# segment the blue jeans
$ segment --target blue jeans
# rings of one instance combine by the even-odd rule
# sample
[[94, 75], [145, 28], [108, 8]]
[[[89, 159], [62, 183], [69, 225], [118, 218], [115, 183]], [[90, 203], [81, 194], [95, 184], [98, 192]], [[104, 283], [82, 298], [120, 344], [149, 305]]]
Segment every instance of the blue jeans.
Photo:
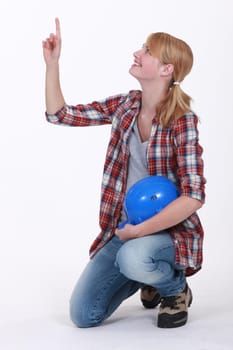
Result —
[[184, 272], [180, 267], [175, 264], [175, 251], [172, 239], [169, 234], [165, 232], [155, 234], [127, 241], [122, 241], [115, 235], [89, 262], [84, 270], [73, 291], [70, 302], [70, 315], [73, 322], [79, 327], [88, 327], [97, 326], [111, 315], [123, 301], [135, 293], [140, 288], [144, 285], [148, 285], [156, 287], [161, 296], [168, 296], [175, 295], [184, 290], [186, 281]]

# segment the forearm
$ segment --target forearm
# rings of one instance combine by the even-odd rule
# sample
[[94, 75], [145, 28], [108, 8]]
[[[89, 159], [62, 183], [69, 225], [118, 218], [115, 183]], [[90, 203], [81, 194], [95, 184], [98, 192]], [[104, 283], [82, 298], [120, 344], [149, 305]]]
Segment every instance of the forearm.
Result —
[[46, 65], [45, 91], [46, 97], [46, 110], [48, 114], [54, 114], [63, 107], [63, 106], [65, 102], [61, 89], [60, 85], [59, 68], [59, 64], [58, 62], [54, 62]]
[[195, 199], [185, 196], [181, 196], [166, 207], [159, 213], [151, 218], [137, 225], [137, 237], [140, 237], [162, 231], [167, 229], [178, 224], [186, 219], [190, 216], [202, 206], [201, 202]]
[[121, 229], [116, 229], [115, 234], [122, 240], [127, 240], [141, 237], [163, 231], [167, 229], [180, 223], [186, 219], [199, 209], [202, 205], [200, 201], [189, 197], [181, 196], [166, 207], [162, 211], [151, 218], [137, 225], [127, 224]]

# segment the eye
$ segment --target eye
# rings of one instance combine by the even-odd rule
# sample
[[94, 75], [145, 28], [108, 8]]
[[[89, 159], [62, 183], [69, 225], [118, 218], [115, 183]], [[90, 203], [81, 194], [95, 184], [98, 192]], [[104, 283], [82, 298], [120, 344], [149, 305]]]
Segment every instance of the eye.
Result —
[[151, 55], [151, 52], [148, 46], [143, 47], [145, 48], [145, 53]]
[[145, 54], [147, 54], [152, 55], [150, 49], [148, 45], [144, 44], [142, 46], [143, 51], [144, 49]]

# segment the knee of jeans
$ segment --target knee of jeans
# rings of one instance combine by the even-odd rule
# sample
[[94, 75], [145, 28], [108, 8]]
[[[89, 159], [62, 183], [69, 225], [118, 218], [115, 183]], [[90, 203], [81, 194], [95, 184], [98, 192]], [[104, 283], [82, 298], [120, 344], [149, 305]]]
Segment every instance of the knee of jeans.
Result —
[[156, 282], [161, 281], [169, 277], [173, 274], [173, 269], [171, 265], [167, 262], [159, 259], [156, 260], [143, 252], [139, 246], [135, 246], [133, 242], [129, 241], [122, 246], [119, 250], [116, 257], [116, 265], [119, 269], [121, 273], [129, 279], [138, 281], [142, 282], [146, 284], [153, 284]]
[[88, 328], [97, 326], [101, 323], [103, 319], [100, 317], [94, 317], [94, 316], [88, 308], [82, 305], [77, 305], [77, 303], [73, 303], [71, 299], [70, 306], [70, 318], [75, 325], [80, 328]]
[[139, 259], [137, 255], [137, 252], [135, 252], [134, 248], [129, 245], [125, 243], [119, 250], [117, 254], [116, 259], [115, 265], [119, 268], [120, 272], [128, 278], [131, 279], [135, 279], [136, 276], [140, 269], [139, 264]]

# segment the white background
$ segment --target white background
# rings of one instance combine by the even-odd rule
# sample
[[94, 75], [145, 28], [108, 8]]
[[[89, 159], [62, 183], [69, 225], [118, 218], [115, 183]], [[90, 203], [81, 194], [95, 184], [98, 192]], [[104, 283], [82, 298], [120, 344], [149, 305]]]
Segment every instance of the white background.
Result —
[[[110, 347], [114, 349], [138, 349], [151, 347], [159, 349], [218, 349], [225, 350], [232, 349], [233, 340], [232, 327], [233, 260], [232, 255], [232, 131], [233, 33], [233, 13], [230, 0], [161, 1], [151, 0], [84, 0], [28, 1], [0, 0], [0, 36], [1, 40], [0, 67], [1, 110], [0, 139], [0, 315], [0, 349], [67, 349], [97, 349]], [[187, 41], [193, 50], [195, 58], [193, 70], [183, 83], [183, 87], [194, 99], [193, 108], [200, 117], [200, 140], [204, 148], [205, 172], [207, 180], [207, 201], [200, 214], [206, 232], [203, 270], [188, 280], [194, 294], [194, 302], [190, 312], [188, 325], [178, 330], [161, 330], [155, 327], [156, 311], [142, 310], [138, 295], [125, 302], [106, 324], [98, 328], [86, 330], [76, 329], [69, 320], [68, 309], [69, 296], [80, 273], [88, 260], [88, 249], [98, 232], [98, 216], [100, 187], [104, 158], [110, 130], [109, 126], [90, 128], [65, 128], [48, 124], [45, 120], [44, 87], [45, 68], [42, 55], [41, 42], [54, 28], [54, 19], [57, 15], [61, 19], [63, 42], [61, 62], [61, 81], [66, 101], [71, 104], [91, 102], [113, 94], [139, 88], [138, 84], [127, 72], [133, 61], [132, 53], [141, 46], [150, 32], [162, 31], [170, 33]]]

